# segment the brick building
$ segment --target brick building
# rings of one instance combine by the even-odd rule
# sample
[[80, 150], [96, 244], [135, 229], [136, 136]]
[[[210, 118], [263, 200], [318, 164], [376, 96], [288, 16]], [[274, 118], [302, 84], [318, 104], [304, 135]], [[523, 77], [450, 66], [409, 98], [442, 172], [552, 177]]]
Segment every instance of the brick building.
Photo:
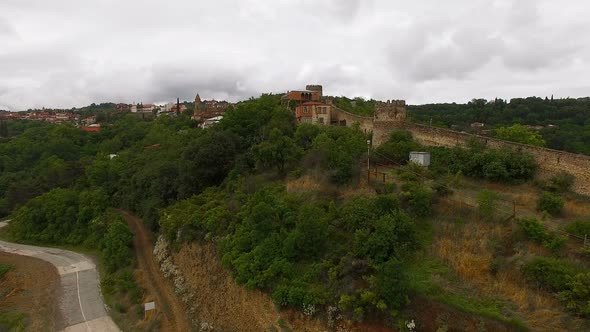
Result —
[[284, 102], [294, 105], [290, 103], [293, 102], [301, 104], [307, 102], [318, 102], [322, 100], [323, 94], [323, 89], [321, 85], [307, 85], [305, 90], [296, 90], [287, 92], [282, 98]]
[[295, 115], [298, 123], [309, 123], [323, 125], [328, 125], [331, 123], [332, 105], [327, 104], [319, 102], [315, 102], [309, 101], [301, 104], [295, 108]]
[[208, 100], [202, 101], [198, 93], [195, 98], [195, 107], [194, 112], [193, 119], [199, 121], [203, 121], [207, 119], [223, 116], [231, 104], [226, 101]]

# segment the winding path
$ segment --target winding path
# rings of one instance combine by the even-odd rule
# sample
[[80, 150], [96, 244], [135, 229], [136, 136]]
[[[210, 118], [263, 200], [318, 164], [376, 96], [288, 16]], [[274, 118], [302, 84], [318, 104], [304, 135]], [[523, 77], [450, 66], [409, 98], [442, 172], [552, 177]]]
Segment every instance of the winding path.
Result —
[[163, 315], [161, 330], [166, 331], [171, 331], [186, 332], [192, 330], [190, 319], [186, 314], [185, 307], [174, 292], [173, 288], [160, 271], [158, 266], [153, 256], [153, 247], [150, 234], [145, 228], [142, 220], [126, 211], [119, 210], [128, 223], [134, 234], [134, 247], [138, 263], [138, 268], [142, 272], [146, 282], [143, 286], [155, 297], [156, 306]]
[[[96, 267], [91, 259], [81, 254], [65, 250], [17, 244], [0, 240], [0, 250], [8, 253], [33, 257], [47, 261], [55, 266], [60, 276], [61, 282], [59, 293], [59, 310], [62, 320], [58, 329], [68, 332], [86, 331], [91, 332], [114, 332], [120, 330], [107, 313], [101, 295], [99, 285], [99, 278]], [[6, 222], [0, 222], [0, 228], [6, 225]]]

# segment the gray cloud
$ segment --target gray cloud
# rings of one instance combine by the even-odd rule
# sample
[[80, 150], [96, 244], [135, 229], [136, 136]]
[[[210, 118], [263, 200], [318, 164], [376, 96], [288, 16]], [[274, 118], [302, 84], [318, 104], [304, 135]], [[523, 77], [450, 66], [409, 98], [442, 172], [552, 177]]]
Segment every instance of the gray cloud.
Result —
[[279, 92], [303, 87], [307, 83], [323, 83], [325, 92], [335, 95], [360, 95], [382, 99], [405, 98], [411, 103], [442, 101], [465, 101], [475, 97], [510, 97], [536, 95], [574, 96], [589, 90], [590, 86], [584, 79], [590, 72], [588, 61], [590, 51], [586, 45], [590, 25], [585, 18], [590, 14], [590, 5], [581, 0], [569, 0], [567, 6], [548, 0], [450, 0], [443, 2], [434, 0], [401, 3], [384, 0], [278, 0], [271, 3], [262, 0], [170, 1], [165, 4], [158, 0], [102, 1], [75, 5], [72, 1], [3, 0], [0, 7], [0, 107], [18, 110], [33, 107], [74, 107], [96, 102], [166, 102], [177, 98], [191, 100], [198, 91], [203, 98], [239, 100], [264, 92]]

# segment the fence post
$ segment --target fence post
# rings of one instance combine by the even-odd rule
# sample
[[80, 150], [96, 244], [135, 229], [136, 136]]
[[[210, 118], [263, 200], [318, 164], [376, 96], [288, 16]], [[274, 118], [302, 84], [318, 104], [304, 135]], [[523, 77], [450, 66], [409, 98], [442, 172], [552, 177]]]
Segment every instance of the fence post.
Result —
[[383, 177], [383, 183], [387, 182], [386, 181], [386, 174], [384, 173], [382, 173]]
[[516, 218], [516, 203], [517, 202], [513, 201], [513, 218]]

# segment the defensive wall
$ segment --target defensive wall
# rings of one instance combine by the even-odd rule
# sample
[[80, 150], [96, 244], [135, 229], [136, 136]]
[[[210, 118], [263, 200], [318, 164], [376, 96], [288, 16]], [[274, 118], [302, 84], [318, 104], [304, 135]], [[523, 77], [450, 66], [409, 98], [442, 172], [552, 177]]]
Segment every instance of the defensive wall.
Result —
[[465, 146], [471, 139], [477, 139], [490, 148], [499, 148], [504, 147], [531, 154], [539, 165], [537, 176], [542, 179], [555, 175], [561, 171], [565, 171], [575, 176], [575, 181], [573, 187], [573, 191], [586, 195], [590, 195], [590, 156], [572, 153], [529, 145], [505, 141], [494, 138], [477, 135], [413, 123], [406, 121], [405, 101], [389, 101], [377, 104], [371, 130], [366, 123], [365, 128], [373, 131], [373, 146], [377, 147], [387, 141], [391, 132], [396, 129], [404, 129], [410, 131], [416, 141], [427, 146], [441, 146], [446, 147]]
[[582, 194], [590, 195], [590, 156], [578, 154], [501, 140], [494, 138], [476, 135], [407, 122], [402, 127], [412, 133], [414, 138], [421, 144], [429, 146], [442, 146], [446, 147], [465, 146], [470, 140], [475, 139], [485, 144], [485, 146], [492, 148], [502, 148], [506, 147], [516, 151], [531, 154], [535, 159], [539, 167], [537, 175], [540, 178], [546, 178], [550, 176], [555, 175], [561, 171], [565, 171], [574, 175], [576, 179], [572, 190]]
[[373, 131], [373, 117], [365, 117], [354, 114], [343, 110], [331, 105], [332, 109], [331, 116], [331, 122], [334, 124], [339, 124], [348, 126], [352, 126], [353, 124], [358, 123], [362, 131], [366, 133]]

